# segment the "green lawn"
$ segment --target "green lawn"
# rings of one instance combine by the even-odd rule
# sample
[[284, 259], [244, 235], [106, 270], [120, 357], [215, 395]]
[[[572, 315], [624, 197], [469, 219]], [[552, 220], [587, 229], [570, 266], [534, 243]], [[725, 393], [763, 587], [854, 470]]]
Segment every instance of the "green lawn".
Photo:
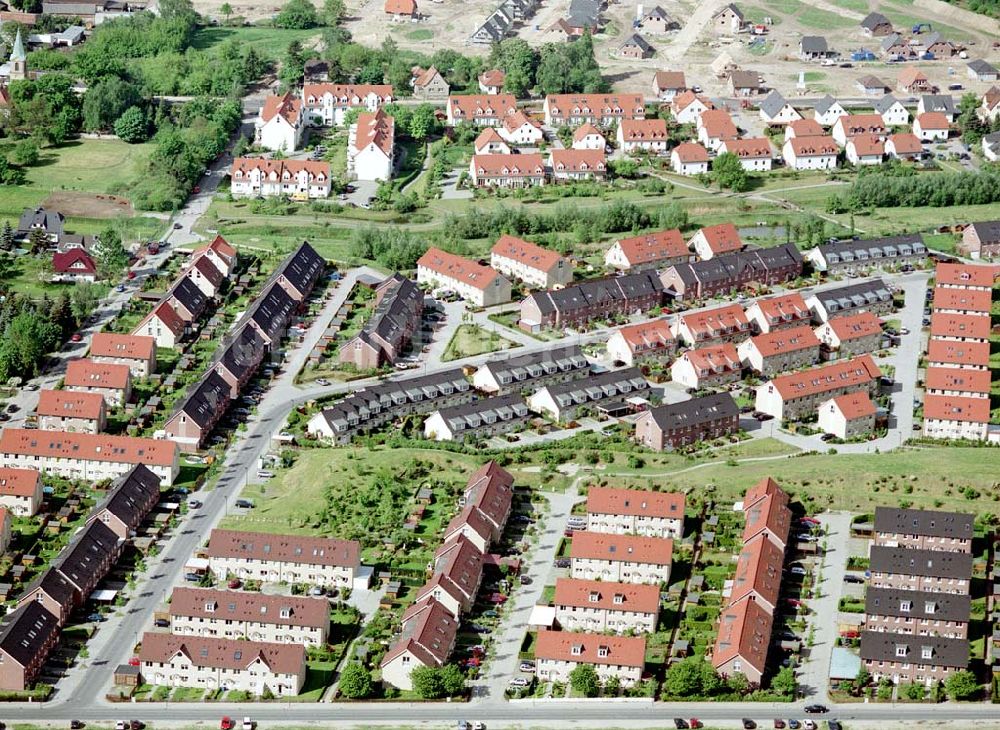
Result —
[[267, 58], [276, 59], [283, 55], [289, 44], [294, 40], [308, 47], [310, 39], [318, 38], [321, 32], [316, 29], [287, 29], [252, 26], [248, 27], [203, 27], [198, 29], [193, 40], [193, 47], [202, 50], [212, 49], [231, 39], [237, 41], [240, 47], [250, 46]]
[[426, 29], [417, 29], [406, 34], [406, 39], [413, 41], [424, 41], [433, 39], [434, 35], [433, 31]]
[[444, 362], [482, 354], [510, 349], [520, 345], [500, 336], [495, 330], [488, 330], [478, 325], [472, 324], [463, 324], [458, 327], [448, 344], [440, 360]]
[[824, 30], [831, 30], [856, 26], [857, 21], [818, 8], [808, 7], [796, 15], [796, 20], [804, 26], [808, 28]]
[[849, 10], [865, 15], [870, 11], [869, 3], [865, 0], [832, 0], [833, 4], [843, 8]]

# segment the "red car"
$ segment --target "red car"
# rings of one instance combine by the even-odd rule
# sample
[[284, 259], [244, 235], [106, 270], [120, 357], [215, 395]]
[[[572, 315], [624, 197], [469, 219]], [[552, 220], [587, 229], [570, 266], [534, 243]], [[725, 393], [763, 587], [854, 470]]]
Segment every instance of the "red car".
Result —
[[134, 656], [129, 659], [128, 663], [130, 666], [134, 666], [136, 667], [140, 666], [140, 661], [138, 657]]
[[129, 270], [127, 274], [127, 279], [131, 280], [135, 278], [136, 274], [133, 270]]
[[193, 193], [197, 194], [200, 193], [200, 186], [196, 185], [193, 188]]
[[240, 580], [234, 578], [228, 582], [228, 588], [232, 589], [236, 589], [240, 588], [241, 584]]
[[226, 716], [221, 719], [220, 725], [220, 730], [232, 730], [235, 726], [235, 722], [230, 717]]
[[500, 593], [494, 592], [489, 599], [492, 603], [497, 604], [501, 604], [507, 601], [507, 596]]
[[71, 341], [76, 343], [81, 342], [83, 338], [82, 337], [79, 333], [75, 333], [70, 337]]

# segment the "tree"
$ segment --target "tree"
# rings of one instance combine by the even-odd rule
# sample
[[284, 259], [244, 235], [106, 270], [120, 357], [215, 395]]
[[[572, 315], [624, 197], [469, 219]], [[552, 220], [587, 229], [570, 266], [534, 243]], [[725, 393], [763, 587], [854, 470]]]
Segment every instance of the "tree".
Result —
[[748, 678], [743, 674], [738, 672], [730, 675], [726, 678], [726, 684], [731, 691], [742, 695], [747, 693], [751, 687]]
[[353, 662], [347, 665], [341, 673], [338, 686], [341, 694], [348, 699], [363, 699], [369, 697], [372, 692], [372, 681], [370, 672], [361, 663]]
[[122, 242], [121, 237], [117, 230], [109, 226], [102, 231], [99, 236], [99, 244], [95, 246], [95, 259], [101, 274], [107, 278], [114, 278], [121, 274], [128, 266], [129, 256]]
[[38, 163], [39, 157], [38, 145], [33, 138], [25, 138], [16, 142], [13, 149], [8, 156], [11, 163], [23, 166], [30, 166]]
[[18, 185], [23, 184], [26, 178], [23, 169], [10, 164], [6, 157], [0, 156], [0, 184], [9, 185]]
[[745, 192], [749, 186], [749, 180], [740, 160], [736, 155], [727, 152], [717, 156], [713, 162], [712, 167], [713, 174], [720, 187], [730, 189], [734, 192]]
[[572, 688], [577, 692], [587, 697], [594, 697], [598, 694], [600, 687], [599, 679], [595, 669], [592, 664], [580, 664], [569, 673], [569, 681]]
[[24, 375], [33, 376], [37, 374], [39, 365], [46, 353], [51, 351], [58, 344], [60, 333], [56, 325], [33, 311], [24, 310], [14, 316], [4, 329], [3, 336], [0, 340], [0, 380], [4, 381], [15, 375]]
[[0, 250], [7, 252], [13, 250], [15, 243], [15, 236], [13, 228], [8, 221], [5, 221], [0, 232]]
[[695, 697], [701, 694], [702, 689], [703, 661], [692, 656], [674, 664], [668, 669], [663, 686], [667, 694], [672, 697]]
[[685, 208], [677, 202], [671, 202], [660, 211], [659, 222], [660, 227], [668, 229], [675, 228], [683, 229], [687, 227], [689, 223], [689, 217]]
[[115, 122], [126, 110], [140, 103], [141, 97], [137, 86], [116, 76], [110, 76], [99, 81], [90, 87], [85, 94], [83, 104], [83, 126], [88, 131], [107, 131], [112, 129]]
[[797, 684], [794, 670], [789, 667], [784, 667], [775, 675], [771, 682], [771, 689], [780, 694], [787, 697], [793, 696], [797, 688]]
[[229, 2], [224, 2], [220, 8], [220, 12], [224, 15], [225, 23], [228, 25], [230, 17], [233, 13], [233, 9]]
[[131, 106], [114, 122], [114, 129], [115, 133], [122, 141], [132, 144], [144, 142], [148, 139], [148, 129], [145, 115], [140, 108], [136, 106]]
[[421, 699], [439, 699], [445, 695], [443, 684], [440, 671], [435, 667], [418, 667], [411, 671], [411, 680], [414, 690]]
[[280, 80], [287, 86], [293, 86], [301, 82], [304, 76], [304, 69], [305, 59], [302, 52], [300, 41], [294, 40], [289, 43], [278, 74]]
[[317, 27], [319, 23], [317, 11], [310, 0], [289, 0], [275, 18], [274, 25], [281, 28], [292, 29], [307, 29]]
[[11, 129], [34, 136], [50, 144], [60, 144], [79, 131], [81, 119], [81, 100], [74, 90], [75, 80], [67, 74], [57, 73], [48, 73], [36, 79], [12, 82], [9, 87], [13, 107], [8, 124]]
[[31, 254], [36, 255], [47, 249], [49, 244], [49, 240], [44, 230], [40, 228], [32, 228], [29, 234], [28, 241], [28, 249]]
[[409, 123], [409, 132], [411, 137], [418, 141], [425, 141], [437, 127], [438, 123], [435, 115], [435, 111], [433, 106], [429, 104], [421, 104], [416, 107], [412, 108]]
[[324, 0], [323, 6], [322, 17], [323, 21], [326, 26], [334, 27], [340, 24], [346, 13], [346, 7], [343, 0]]
[[447, 696], [457, 696], [463, 694], [465, 690], [465, 676], [460, 667], [454, 664], [447, 664], [440, 669], [440, 678], [444, 691]]
[[957, 700], [970, 699], [977, 695], [981, 690], [979, 683], [974, 674], [966, 669], [953, 673], [948, 676], [944, 683], [948, 696], [953, 700]]

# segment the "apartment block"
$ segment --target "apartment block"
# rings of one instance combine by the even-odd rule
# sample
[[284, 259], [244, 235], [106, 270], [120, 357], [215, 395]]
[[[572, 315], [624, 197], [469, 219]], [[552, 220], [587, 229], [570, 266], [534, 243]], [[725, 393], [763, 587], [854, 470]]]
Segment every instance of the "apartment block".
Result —
[[648, 537], [681, 539], [683, 535], [685, 497], [680, 492], [654, 492], [643, 490], [591, 486], [587, 494], [587, 530], [591, 532], [618, 534], [634, 534]]
[[557, 623], [563, 630], [599, 633], [611, 632], [616, 634], [633, 633], [652, 633], [656, 628], [660, 602], [659, 587], [654, 585], [617, 583], [559, 578], [556, 582], [553, 604]]
[[602, 682], [615, 677], [623, 687], [628, 687], [640, 681], [645, 662], [646, 640], [642, 637], [626, 637], [574, 632], [542, 630], [538, 632], [535, 648], [535, 674], [542, 681], [567, 682], [573, 669], [582, 664], [591, 664]]
[[661, 585], [668, 583], [672, 563], [673, 539], [577, 531], [573, 537], [570, 554], [572, 562], [571, 575], [574, 579]]

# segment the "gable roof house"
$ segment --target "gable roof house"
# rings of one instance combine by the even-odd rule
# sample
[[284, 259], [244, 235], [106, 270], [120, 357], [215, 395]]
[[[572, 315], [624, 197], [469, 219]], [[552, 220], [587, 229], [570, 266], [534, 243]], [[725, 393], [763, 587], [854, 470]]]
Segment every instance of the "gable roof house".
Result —
[[490, 265], [493, 269], [508, 277], [521, 280], [530, 286], [547, 289], [569, 284], [573, 279], [573, 268], [570, 261], [556, 252], [508, 234], [502, 234], [491, 249]]
[[372, 114], [382, 106], [393, 101], [393, 89], [391, 85], [373, 84], [305, 83], [302, 89], [303, 106], [310, 123], [316, 126], [339, 126], [343, 124], [348, 110], [354, 108], [361, 108]]
[[923, 94], [918, 101], [917, 110], [918, 115], [930, 112], [943, 114], [950, 123], [954, 122], [958, 114], [958, 110], [955, 105], [954, 98], [948, 94], [935, 94]]
[[59, 212], [55, 210], [49, 210], [43, 207], [25, 209], [20, 217], [15, 235], [18, 240], [26, 241], [34, 230], [42, 230], [50, 242], [58, 244], [65, 233], [64, 229], [65, 217]]
[[908, 125], [910, 121], [910, 113], [906, 107], [891, 94], [887, 94], [873, 103], [874, 110], [881, 116], [885, 126], [888, 127]]
[[913, 133], [920, 141], [943, 141], [948, 138], [950, 131], [950, 124], [945, 114], [938, 112], [924, 112], [916, 116], [913, 123]]
[[547, 384], [527, 398], [528, 407], [534, 412], [547, 415], [560, 423], [567, 423], [577, 417], [582, 409], [592, 410], [611, 404], [617, 404], [627, 399], [644, 398], [649, 395], [650, 385], [637, 368], [628, 368], [618, 371], [608, 371], [592, 375], [584, 380], [574, 380]]
[[288, 153], [295, 151], [299, 146], [304, 125], [303, 106], [302, 100], [289, 91], [283, 95], [270, 95], [266, 97], [255, 122], [255, 141], [266, 149]]
[[959, 251], [973, 259], [988, 259], [1000, 257], [1000, 219], [990, 221], [980, 221], [972, 222], [963, 229], [962, 238], [958, 245]]
[[970, 61], [967, 65], [967, 75], [973, 79], [982, 82], [995, 82], [1000, 80], [1000, 70], [995, 66], [981, 59], [977, 59]]
[[870, 37], [884, 36], [893, 32], [893, 27], [891, 22], [881, 13], [871, 12], [861, 21], [860, 25], [864, 34]]
[[919, 55], [915, 47], [910, 44], [909, 41], [898, 33], [893, 32], [885, 36], [879, 44], [879, 52], [885, 62], [895, 62], [916, 60]]
[[735, 225], [731, 223], [722, 223], [703, 227], [688, 240], [688, 247], [702, 260], [709, 260], [715, 257], [740, 251], [744, 249], [745, 245]]
[[708, 168], [710, 159], [708, 151], [701, 144], [690, 142], [684, 142], [671, 149], [671, 168], [675, 173], [688, 176], [697, 175], [708, 172]]
[[70, 391], [97, 392], [103, 396], [108, 406], [123, 405], [129, 398], [131, 391], [131, 373], [128, 366], [120, 363], [99, 363], [87, 358], [79, 358], [68, 361], [63, 381], [65, 388]]
[[360, 180], [386, 181], [392, 176], [394, 161], [395, 125], [393, 117], [386, 115], [380, 107], [373, 113], [363, 112], [359, 114], [356, 121], [349, 129], [347, 157], [347, 174]]
[[863, 391], [873, 396], [882, 373], [870, 356], [866, 354], [848, 361], [838, 361], [812, 369], [775, 377], [770, 381], [757, 387], [755, 406], [757, 410], [767, 413], [780, 420], [798, 420], [814, 414], [820, 403], [839, 395]]
[[191, 389], [164, 425], [164, 430], [183, 451], [194, 451], [201, 446], [229, 407], [231, 390], [228, 382], [212, 368]]
[[226, 338], [220, 346], [221, 353], [210, 367], [230, 385], [230, 399], [238, 397], [243, 388], [256, 372], [263, 361], [268, 349], [267, 344], [253, 325], [246, 323], [239, 327], [235, 335]]
[[195, 249], [193, 256], [207, 256], [217, 268], [223, 273], [226, 278], [230, 277], [238, 262], [238, 250], [228, 243], [221, 235], [217, 235], [210, 243]]
[[888, 268], [905, 264], [920, 264], [926, 258], [927, 250], [921, 234], [905, 234], [874, 239], [851, 239], [821, 244], [806, 251], [804, 256], [816, 270], [833, 274], [860, 272], [873, 268]]
[[908, 160], [917, 160], [923, 156], [924, 152], [922, 144], [919, 138], [911, 132], [891, 134], [887, 137], [884, 147], [886, 155], [892, 158]]
[[754, 600], [746, 599], [729, 605], [721, 612], [717, 637], [711, 656], [712, 665], [721, 675], [742, 674], [752, 683], [759, 683], [763, 677], [766, 667], [773, 626], [773, 617], [763, 605]]
[[296, 302], [281, 285], [275, 282], [254, 302], [251, 308], [244, 317], [247, 324], [255, 328], [269, 350], [275, 348], [284, 335], [292, 314], [296, 308]]
[[859, 136], [876, 137], [882, 140], [886, 133], [886, 128], [881, 116], [877, 114], [854, 114], [839, 118], [834, 124], [831, 131], [831, 136], [842, 146], [846, 146], [848, 140], [853, 137]]
[[885, 144], [881, 137], [873, 135], [857, 135], [848, 138], [845, 148], [845, 156], [848, 162], [855, 165], [876, 165], [881, 164], [885, 153]]
[[798, 326], [775, 330], [771, 332], [758, 334], [740, 344], [739, 349], [740, 359], [753, 370], [767, 376], [809, 365], [815, 364], [820, 358], [820, 342], [807, 322]]
[[749, 305], [745, 311], [754, 331], [765, 333], [776, 330], [797, 327], [802, 324], [808, 324], [811, 320], [811, 313], [802, 295], [796, 291], [790, 293], [756, 300]]
[[418, 6], [415, 0], [385, 0], [384, 7], [384, 12], [394, 21], [403, 21], [414, 20], [419, 18]]
[[543, 104], [545, 124], [554, 127], [569, 125], [575, 126], [587, 122], [603, 127], [607, 127], [624, 119], [645, 119], [645, 105], [641, 94], [548, 94]]
[[4, 667], [0, 679], [0, 688], [11, 691], [23, 691], [31, 689], [40, 675], [50, 651], [55, 647], [59, 638], [59, 624], [56, 617], [39, 603], [33, 602], [21, 606], [5, 616], [0, 624], [0, 658]]
[[680, 124], [686, 124], [695, 123], [704, 111], [716, 108], [713, 102], [707, 97], [696, 94], [691, 90], [686, 90], [677, 94], [671, 102], [671, 111], [676, 121]]
[[935, 59], [946, 59], [951, 58], [959, 54], [960, 48], [954, 43], [944, 38], [942, 34], [937, 31], [933, 31], [925, 36], [922, 40], [925, 55], [929, 54]]
[[[436, 287], [446, 287], [455, 291], [458, 295], [477, 306], [483, 307], [510, 301], [511, 293], [510, 281], [493, 269], [468, 259], [431, 247], [420, 258], [417, 263], [417, 282]], [[505, 157], [493, 155], [488, 157]]]
[[462, 122], [467, 122], [477, 126], [499, 126], [503, 121], [504, 117], [514, 113], [516, 109], [516, 99], [512, 94], [499, 93], [495, 94], [463, 95], [453, 95], [448, 97], [447, 110], [447, 123], [450, 127]]
[[900, 90], [910, 94], [925, 93], [933, 93], [936, 89], [925, 74], [917, 68], [908, 66], [899, 73], [897, 80], [897, 88]]
[[764, 92], [765, 90], [763, 79], [759, 72], [752, 70], [741, 70], [737, 69], [730, 72], [728, 78], [728, 88], [733, 95], [739, 97], [744, 97], [753, 96]]
[[499, 395], [536, 389], [545, 384], [585, 378], [590, 374], [590, 363], [576, 344], [533, 353], [499, 359], [489, 360], [477, 369], [472, 379], [475, 388], [488, 394]]
[[607, 146], [607, 140], [603, 132], [590, 123], [585, 123], [574, 131], [572, 141], [572, 147], [575, 149], [596, 149], [604, 151]]
[[826, 38], [822, 36], [804, 36], [800, 39], [799, 46], [799, 57], [803, 60], [807, 61], [827, 58], [837, 55], [829, 46]]
[[386, 363], [395, 363], [409, 346], [414, 333], [419, 329], [423, 313], [424, 295], [414, 282], [397, 273], [378, 284], [376, 291], [376, 305], [371, 317], [364, 323], [360, 332], [342, 345], [339, 355], [340, 362], [351, 362], [361, 371], [377, 368]]
[[789, 281], [801, 275], [803, 266], [802, 256], [794, 244], [785, 244], [765, 249], [751, 249], [715, 256], [710, 259], [675, 265], [660, 273], [660, 279], [666, 295], [685, 300], [701, 299], [729, 293], [754, 284], [772, 285]]
[[697, 122], [697, 131], [698, 139], [709, 151], [717, 151], [723, 141], [738, 138], [739, 134], [737, 128], [728, 112], [722, 109], [709, 109], [699, 116]]
[[[230, 193], [235, 197], [270, 197], [285, 196], [298, 200], [325, 198], [329, 197], [332, 187], [330, 166], [328, 162], [309, 160], [298, 160], [239, 157], [234, 159], [230, 173], [231, 179]], [[213, 259], [212, 264], [218, 263]]]
[[640, 415], [635, 424], [634, 438], [639, 443], [655, 451], [671, 450], [701, 441], [726, 437], [739, 431], [739, 408], [729, 392], [723, 392], [696, 397], [680, 402], [653, 407]]
[[539, 153], [526, 153], [524, 154], [507, 154], [473, 155], [469, 167], [470, 177], [475, 187], [512, 188], [521, 188], [545, 185], [546, 166], [542, 157]]
[[[814, 107], [814, 118], [818, 123], [824, 127], [830, 127], [842, 116], [846, 115], [847, 111], [840, 102], [828, 94], [823, 97]], [[812, 136], [807, 134], [797, 135], [795, 136]], [[820, 131], [817, 136], [823, 134]]]
[[536, 666], [535, 673], [543, 681], [553, 681], [566, 682], [575, 667], [585, 664], [593, 666], [599, 679], [604, 682], [613, 677], [624, 687], [629, 687], [640, 681], [645, 662], [646, 640], [640, 636], [620, 636], [564, 631], [542, 630], [538, 632], [535, 648]]
[[35, 411], [38, 417], [38, 428], [42, 430], [63, 432], [100, 433], [106, 425], [106, 406], [103, 396], [99, 393], [65, 390], [51, 390], [43, 389], [40, 393]]
[[152, 337], [136, 335], [125, 335], [108, 332], [94, 333], [91, 340], [88, 357], [94, 362], [103, 363], [119, 363], [128, 365], [130, 370], [135, 377], [146, 377], [156, 371], [156, 342]]
[[604, 180], [607, 170], [607, 164], [604, 150], [571, 149], [554, 149], [549, 152], [548, 164], [551, 169], [553, 181]]
[[495, 127], [486, 127], [477, 137], [472, 145], [476, 155], [495, 154], [504, 154], [508, 155], [512, 153], [512, 149], [504, 139], [500, 135]]
[[713, 308], [682, 314], [674, 321], [673, 334], [687, 345], [693, 347], [730, 341], [742, 341], [750, 336], [750, 325], [742, 308], [736, 303]]
[[645, 59], [653, 56], [655, 52], [653, 48], [642, 36], [637, 33], [633, 33], [620, 44], [617, 49], [617, 53], [619, 57], [637, 60]]
[[648, 33], [657, 34], [661, 34], [680, 29], [680, 24], [673, 18], [660, 6], [656, 5], [639, 18], [633, 22], [633, 26], [638, 30]]
[[53, 281], [95, 282], [98, 277], [97, 265], [87, 251], [81, 248], [72, 248], [64, 252], [57, 251], [52, 254]]
[[739, 160], [742, 167], [748, 171], [768, 171], [772, 169], [774, 154], [769, 138], [765, 137], [724, 140], [718, 148], [718, 154], [729, 153], [735, 155]]
[[189, 278], [181, 275], [165, 295], [164, 299], [174, 310], [182, 321], [187, 325], [191, 325], [201, 318], [209, 303], [209, 299], [199, 287]]
[[433, 412], [424, 422], [424, 436], [430, 440], [462, 442], [467, 439], [484, 439], [506, 433], [519, 428], [528, 420], [529, 413], [528, 409], [519, 393], [510, 394], [478, 399], [470, 403], [453, 406]]
[[383, 680], [395, 688], [410, 691], [413, 687], [411, 673], [415, 667], [439, 667], [444, 665], [454, 649], [458, 628], [458, 620], [437, 599], [431, 598], [410, 606], [405, 613], [399, 637], [389, 648], [380, 664]]
[[714, 32], [718, 35], [737, 35], [743, 27], [745, 20], [743, 13], [735, 4], [729, 3], [718, 10], [712, 17], [712, 27]]
[[447, 99], [450, 91], [449, 85], [440, 72], [433, 65], [426, 69], [415, 68], [411, 82], [414, 98], [429, 100]]
[[597, 320], [626, 315], [633, 312], [644, 312], [662, 303], [663, 286], [654, 271], [641, 271], [622, 276], [586, 281], [563, 289], [532, 293], [521, 301], [519, 327], [528, 331], [537, 331], [546, 327], [563, 328], [569, 326], [586, 326]]
[[687, 90], [685, 75], [683, 71], [656, 71], [653, 76], [653, 92], [657, 99], [662, 102], [670, 102], [679, 94]]
[[855, 86], [864, 94], [868, 96], [880, 96], [890, 92], [890, 87], [884, 81], [873, 75], [864, 75], [856, 81]]
[[874, 279], [856, 284], [848, 285], [811, 294], [805, 301], [813, 313], [814, 321], [825, 322], [835, 318], [862, 311], [869, 311], [879, 315], [892, 311], [893, 299], [891, 288], [881, 279]]
[[657, 269], [677, 263], [690, 260], [691, 256], [687, 245], [684, 241], [679, 229], [670, 229], [616, 240], [605, 254], [605, 265], [622, 271], [644, 271]]
[[742, 365], [736, 348], [730, 341], [718, 344], [707, 345], [684, 351], [673, 363], [670, 368], [671, 380], [687, 388], [701, 389], [706, 388], [719, 388], [739, 380], [742, 372]]
[[759, 103], [759, 113], [761, 120], [770, 125], [784, 125], [802, 118], [801, 114], [775, 89]]
[[653, 360], [663, 362], [670, 360], [676, 351], [676, 340], [670, 329], [670, 321], [664, 317], [618, 328], [610, 336], [607, 343], [607, 352], [612, 359], [621, 361], [630, 366], [642, 362]]
[[627, 154], [641, 151], [650, 154], [664, 154], [667, 149], [668, 137], [666, 121], [662, 119], [636, 120], [623, 119], [617, 128], [617, 139], [620, 149]]
[[96, 505], [87, 520], [88, 524], [97, 521], [105, 525], [122, 540], [127, 540], [134, 536], [139, 527], [160, 500], [160, 479], [144, 465], [138, 464], [113, 483], [104, 499]]

